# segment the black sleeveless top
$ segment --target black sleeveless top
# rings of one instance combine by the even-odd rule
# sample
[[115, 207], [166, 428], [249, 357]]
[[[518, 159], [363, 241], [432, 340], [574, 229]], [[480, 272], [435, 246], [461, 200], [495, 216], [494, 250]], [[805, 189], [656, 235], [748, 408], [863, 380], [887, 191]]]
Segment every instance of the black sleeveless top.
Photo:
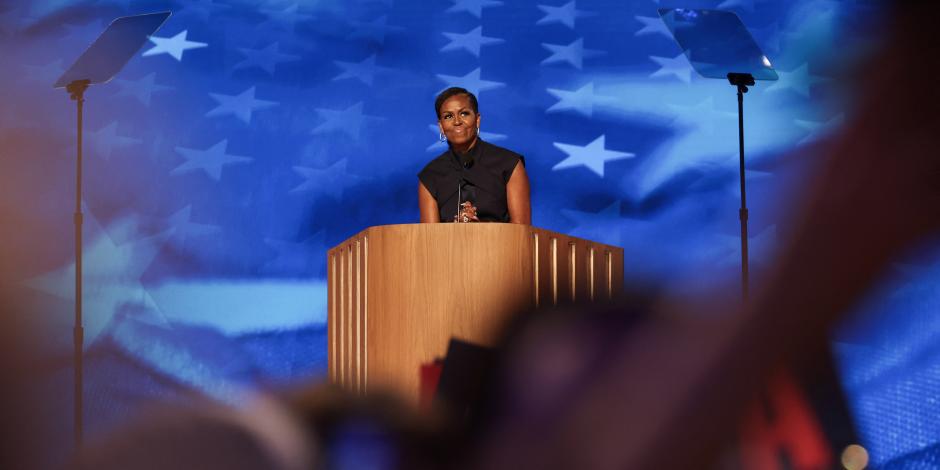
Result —
[[458, 156], [451, 148], [446, 151], [427, 164], [418, 175], [419, 179], [437, 201], [441, 222], [452, 222], [458, 206], [458, 186], [460, 189], [460, 202], [469, 201], [476, 207], [479, 220], [483, 222], [510, 222], [506, 194], [506, 186], [518, 162], [524, 163], [523, 156], [504, 148], [478, 140], [475, 146], [465, 155]]

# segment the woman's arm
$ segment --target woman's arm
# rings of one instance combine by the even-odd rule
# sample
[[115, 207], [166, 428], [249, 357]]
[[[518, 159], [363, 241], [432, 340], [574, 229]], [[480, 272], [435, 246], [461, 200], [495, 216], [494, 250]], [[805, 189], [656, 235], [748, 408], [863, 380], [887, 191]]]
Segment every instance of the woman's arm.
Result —
[[517, 164], [506, 186], [507, 202], [511, 223], [520, 224], [531, 225], [531, 216], [530, 193], [529, 181], [524, 166], [520, 160]]
[[418, 195], [420, 215], [420, 223], [436, 223], [440, 222], [440, 218], [438, 204], [427, 188], [419, 181]]

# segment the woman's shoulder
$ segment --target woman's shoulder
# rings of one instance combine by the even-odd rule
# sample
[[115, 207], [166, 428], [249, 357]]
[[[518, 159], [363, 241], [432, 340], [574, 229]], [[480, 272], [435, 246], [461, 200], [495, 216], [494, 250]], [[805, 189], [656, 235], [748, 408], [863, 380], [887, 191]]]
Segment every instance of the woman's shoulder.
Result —
[[494, 166], [503, 172], [512, 172], [520, 161], [524, 167], [525, 159], [521, 154], [503, 147], [486, 142], [481, 142], [484, 146], [483, 149], [487, 156], [486, 160], [489, 160], [488, 166]]
[[423, 183], [430, 189], [437, 186], [440, 180], [447, 180], [454, 172], [452, 157], [448, 150], [438, 155], [430, 161], [419, 171], [418, 176], [419, 180]]
[[438, 155], [428, 162], [422, 169], [420, 173], [431, 172], [445, 172], [450, 169], [450, 164], [449, 159], [451, 158], [449, 150], [445, 150], [444, 152]]
[[517, 159], [515, 158], [521, 159], [524, 157], [521, 154], [509, 149], [481, 140], [481, 144], [483, 148], [488, 154], [499, 155], [510, 158]]

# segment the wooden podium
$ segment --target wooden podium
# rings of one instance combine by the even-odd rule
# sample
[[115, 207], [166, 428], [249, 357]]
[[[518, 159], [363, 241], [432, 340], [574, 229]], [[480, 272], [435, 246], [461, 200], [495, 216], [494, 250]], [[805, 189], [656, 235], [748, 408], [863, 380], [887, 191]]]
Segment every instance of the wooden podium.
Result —
[[523, 225], [495, 223], [451, 224], [453, 223], [376, 226], [368, 228], [328, 251], [328, 362], [330, 381], [360, 394], [381, 388], [416, 403], [419, 391], [419, 365], [444, 356], [451, 336], [486, 346], [493, 343], [509, 316], [524, 309], [576, 301], [608, 301], [622, 289], [623, 249]]

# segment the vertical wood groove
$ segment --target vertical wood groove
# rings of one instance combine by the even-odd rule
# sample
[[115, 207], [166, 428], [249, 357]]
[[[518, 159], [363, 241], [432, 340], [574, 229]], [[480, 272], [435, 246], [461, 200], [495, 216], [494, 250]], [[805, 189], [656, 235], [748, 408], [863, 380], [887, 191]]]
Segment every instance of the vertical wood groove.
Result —
[[595, 300], [595, 249], [593, 246], [589, 248], [588, 267], [589, 300], [592, 302]]
[[355, 273], [356, 285], [356, 309], [355, 313], [356, 317], [356, 330], [355, 334], [356, 338], [355, 344], [356, 354], [355, 362], [356, 361], [355, 387], [357, 392], [361, 393], [361, 380], [362, 360], [361, 355], [362, 337], [361, 339], [362, 323], [361, 306], [362, 302], [361, 279], [361, 243], [357, 239], [355, 243], [356, 255]]
[[336, 295], [338, 282], [336, 268], [336, 258], [335, 253], [329, 255], [329, 267], [331, 275], [330, 280], [330, 293], [328, 319], [329, 349], [328, 353], [329, 374], [330, 382], [336, 383], [338, 361], [337, 363], [336, 339], [337, 319], [337, 299]]
[[558, 304], [558, 263], [557, 238], [552, 237], [550, 243], [550, 248], [551, 266], [550, 264], [551, 278], [552, 304], [553, 306]]
[[368, 309], [369, 290], [368, 275], [369, 257], [368, 236], [363, 236], [363, 250], [364, 254], [363, 269], [363, 277], [364, 281], [363, 294], [363, 381], [363, 393], [368, 392], [368, 379], [369, 375], [368, 364], [369, 353], [368, 330], [369, 326]]
[[339, 362], [338, 377], [337, 383], [342, 387], [345, 383], [345, 371], [347, 362], [345, 352], [345, 342], [346, 316], [345, 311], [346, 305], [345, 284], [346, 280], [345, 271], [345, 249], [341, 247], [338, 251], [339, 277], [339, 290], [338, 295], [339, 301], [338, 316], [337, 343], [338, 354], [337, 358]]
[[607, 288], [608, 300], [612, 300], [613, 296], [613, 267], [612, 256], [610, 251], [605, 251], [606, 271], [606, 281]]
[[539, 237], [538, 233], [533, 232], [533, 260], [534, 298], [534, 306], [538, 309], [540, 302], [540, 266]]
[[347, 307], [346, 312], [347, 318], [346, 341], [346, 345], [348, 366], [346, 372], [345, 384], [347, 389], [352, 386], [352, 378], [353, 374], [352, 367], [354, 365], [353, 358], [353, 332], [354, 326], [352, 322], [353, 318], [353, 303], [352, 266], [352, 258], [353, 252], [351, 246], [347, 245], [345, 248], [346, 254], [346, 267], [347, 281], [346, 285]]
[[570, 300], [574, 303], [577, 299], [576, 289], [577, 277], [577, 245], [573, 242], [569, 242], [569, 257], [568, 262], [569, 266], [570, 286]]

